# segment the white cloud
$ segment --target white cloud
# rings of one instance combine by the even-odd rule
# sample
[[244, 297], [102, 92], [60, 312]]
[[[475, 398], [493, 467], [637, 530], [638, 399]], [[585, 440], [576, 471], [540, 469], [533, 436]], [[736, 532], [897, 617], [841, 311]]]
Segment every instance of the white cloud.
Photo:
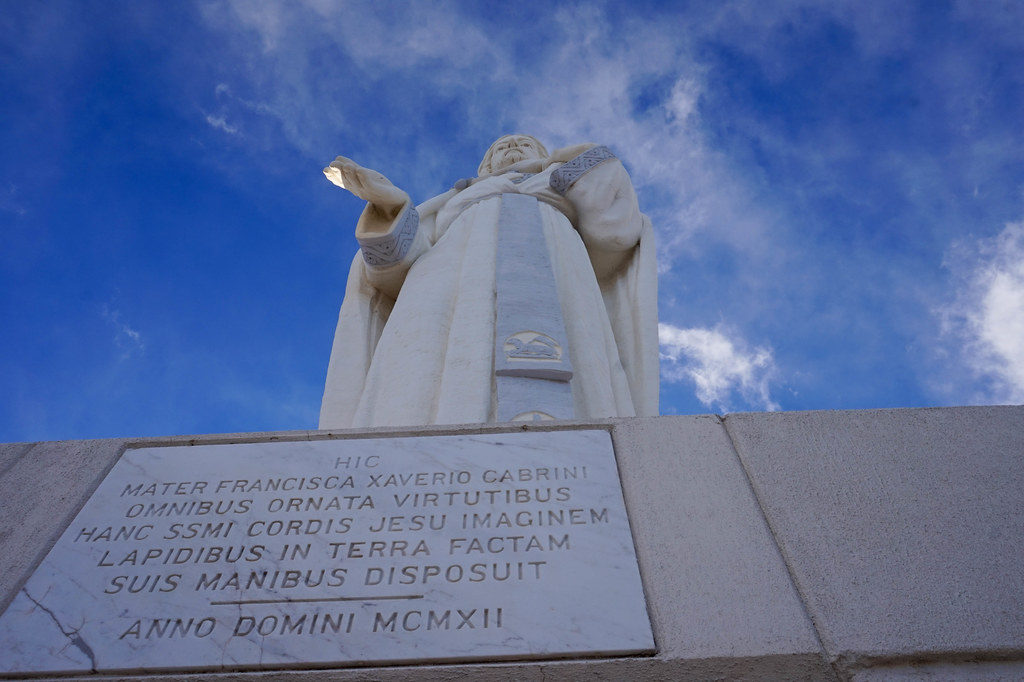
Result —
[[966, 361], [975, 372], [991, 381], [991, 388], [987, 395], [979, 397], [985, 402], [1008, 403], [1024, 403], [1024, 221], [1007, 224], [1001, 233], [992, 238], [979, 240], [973, 244], [954, 246], [952, 267], [963, 278], [963, 287], [956, 301], [940, 311], [946, 321], [946, 330], [962, 343]]
[[729, 411], [729, 403], [737, 390], [747, 403], [769, 410], [781, 409], [771, 398], [769, 385], [775, 374], [776, 369], [771, 349], [758, 347], [751, 350], [738, 338], [731, 339], [719, 329], [691, 328], [685, 329], [661, 322], [659, 326], [663, 381], [671, 382], [694, 381], [697, 398], [707, 407], [717, 406], [724, 411]]
[[212, 127], [223, 131], [229, 134], [235, 135], [239, 133], [238, 128], [227, 123], [225, 116], [216, 116], [208, 113], [205, 118], [206, 122]]
[[667, 106], [670, 116], [674, 120], [684, 122], [697, 111], [698, 100], [700, 93], [700, 87], [696, 80], [689, 78], [680, 78], [673, 86], [670, 99]]
[[[218, 84], [217, 95], [229, 95], [248, 110], [265, 116], [279, 125], [266, 129], [265, 136], [282, 139], [314, 159], [352, 151], [351, 144], [408, 131], [428, 131], [420, 103], [442, 99], [469, 100], [482, 90], [485, 97], [490, 84], [515, 76], [510, 46], [498, 46], [484, 30], [479, 20], [464, 15], [459, 8], [443, 2], [394, 6], [387, 3], [315, 0], [287, 3], [253, 3], [246, 0], [212, 0], [201, 6], [205, 22], [224, 37], [220, 45], [230, 61], [238, 65], [231, 83]], [[406, 117], [383, 133], [368, 129], [367, 122], [391, 117], [401, 110]], [[397, 151], [381, 148], [380, 159], [394, 159]], [[254, 132], [253, 144], [272, 144]], [[233, 116], [244, 117], [248, 112], [239, 110]], [[252, 50], [253, 42], [262, 46], [262, 50]], [[349, 149], [335, 148], [348, 142]]]
[[[667, 273], [680, 253], [693, 248], [694, 235], [710, 236], [754, 257], [767, 253], [774, 238], [776, 221], [770, 211], [758, 205], [720, 152], [715, 151], [706, 141], [700, 110], [701, 96], [708, 87], [705, 69], [691, 51], [690, 43], [706, 33], [699, 16], [677, 17], [662, 22], [636, 19], [614, 25], [602, 11], [593, 9], [558, 12], [559, 44], [538, 66], [539, 70], [518, 82], [517, 109], [511, 112], [519, 131], [536, 135], [551, 147], [587, 141], [607, 144], [624, 160], [639, 191], [642, 208], [650, 214], [658, 232], [659, 270]], [[638, 110], [638, 94], [648, 85], [668, 81], [667, 92], [655, 92], [644, 110]]]
[[132, 353], [137, 351], [141, 352], [145, 346], [140, 332], [133, 328], [123, 321], [120, 311], [104, 305], [101, 311], [102, 317], [112, 324], [115, 329], [114, 344], [123, 351], [122, 359], [129, 357]]

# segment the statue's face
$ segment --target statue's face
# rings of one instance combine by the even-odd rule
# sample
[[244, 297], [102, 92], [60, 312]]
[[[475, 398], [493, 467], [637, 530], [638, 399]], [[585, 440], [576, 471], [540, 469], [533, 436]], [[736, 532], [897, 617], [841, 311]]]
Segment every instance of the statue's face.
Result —
[[537, 140], [527, 135], [507, 135], [496, 141], [491, 147], [491, 171], [495, 172], [521, 161], [528, 159], [543, 159], [545, 155]]

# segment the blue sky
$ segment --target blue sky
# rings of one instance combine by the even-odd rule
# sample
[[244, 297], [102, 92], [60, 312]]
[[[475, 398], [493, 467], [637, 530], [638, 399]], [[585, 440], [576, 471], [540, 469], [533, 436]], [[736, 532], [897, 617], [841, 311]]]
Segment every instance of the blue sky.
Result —
[[0, 308], [0, 442], [31, 440], [314, 428], [361, 202], [327, 183], [319, 170], [340, 153], [381, 171], [421, 202], [473, 173], [489, 142], [508, 131], [535, 134], [551, 148], [586, 141], [608, 144], [624, 160], [658, 232], [663, 414], [1024, 403], [1024, 4], [1012, 2], [839, 2], [537, 3], [239, 2], [47, 2], [6, 3], [0, 18]]

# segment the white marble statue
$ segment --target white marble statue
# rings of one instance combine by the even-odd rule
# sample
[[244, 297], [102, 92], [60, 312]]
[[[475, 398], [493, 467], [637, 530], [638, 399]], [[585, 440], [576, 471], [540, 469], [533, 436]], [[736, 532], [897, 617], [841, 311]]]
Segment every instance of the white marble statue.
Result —
[[537, 139], [524, 135], [507, 135], [496, 141], [487, 152], [475, 178], [458, 182], [454, 188], [414, 208], [408, 195], [379, 173], [339, 156], [323, 171], [329, 180], [368, 202], [355, 229], [361, 249], [352, 263], [334, 340], [320, 416], [320, 429], [655, 415], [658, 411], [658, 364], [655, 254], [651, 224], [638, 208], [636, 195], [624, 167], [607, 148], [587, 143], [549, 153]]

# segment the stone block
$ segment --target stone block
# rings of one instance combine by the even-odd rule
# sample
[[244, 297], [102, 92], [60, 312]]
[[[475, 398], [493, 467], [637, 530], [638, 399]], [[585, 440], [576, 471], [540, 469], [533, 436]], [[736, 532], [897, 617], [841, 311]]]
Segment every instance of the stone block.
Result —
[[0, 609], [5, 608], [13, 596], [11, 591], [23, 581], [44, 556], [122, 452], [124, 439], [66, 440], [35, 443], [31, 450], [21, 453], [0, 476], [0, 498], [3, 502], [3, 511], [0, 515]]
[[624, 489], [661, 655], [672, 658], [748, 657], [769, 654], [821, 654], [820, 646], [726, 433], [717, 416], [696, 417], [669, 417], [623, 420], [616, 425], [614, 435]]
[[1024, 407], [977, 407], [961, 408], [730, 415], [725, 422], [825, 646], [841, 671], [890, 662], [1005, 657], [1024, 649], [1024, 495]]
[[916, 682], [924, 679], [930, 682], [1016, 681], [1024, 679], [1024, 661], [966, 661], [950, 662], [945, 661], [894, 666], [879, 666], [852, 671], [851, 682]]
[[0, 476], [20, 458], [35, 446], [35, 443], [12, 443], [10, 444], [4, 444], [0, 445]]
[[12, 590], [23, 581], [43, 557], [118, 457], [123, 448], [124, 439], [47, 442], [35, 444], [30, 450], [21, 453], [0, 476], [0, 498], [2, 505], [0, 512], [0, 609], [5, 608], [13, 596]]

